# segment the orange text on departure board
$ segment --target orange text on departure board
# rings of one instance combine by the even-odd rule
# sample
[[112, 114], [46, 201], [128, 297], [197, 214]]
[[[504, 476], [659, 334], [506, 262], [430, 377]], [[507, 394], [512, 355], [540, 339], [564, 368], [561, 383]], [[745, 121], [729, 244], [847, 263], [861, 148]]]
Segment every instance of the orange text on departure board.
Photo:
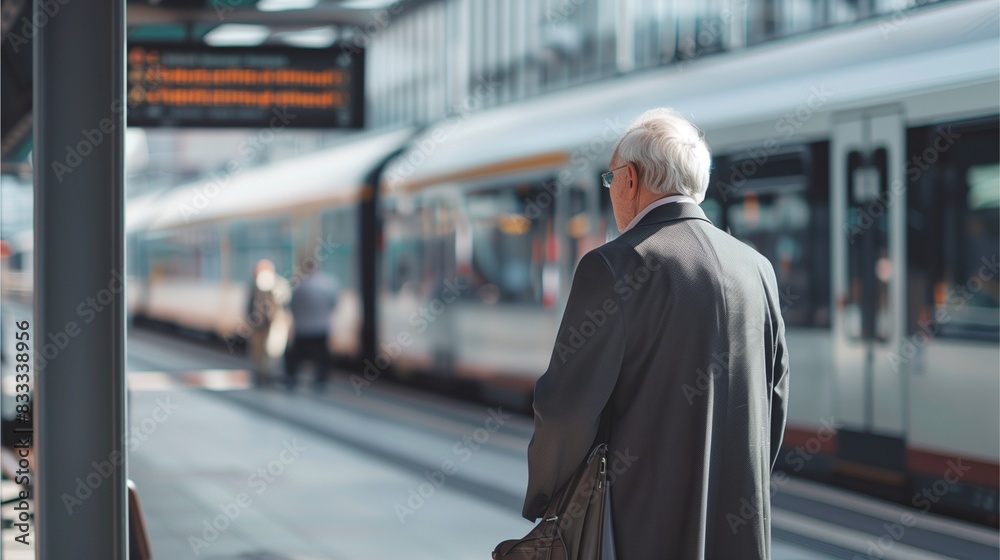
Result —
[[253, 90], [225, 89], [214, 90], [201, 88], [173, 88], [161, 86], [146, 93], [145, 102], [149, 104], [156, 104], [168, 106], [238, 106], [264, 108], [276, 106], [324, 109], [343, 108], [348, 102], [348, 94], [341, 92], [311, 92], [295, 90], [275, 91], [271, 90], [257, 91]]
[[345, 71], [334, 69], [318, 70], [320, 71], [289, 69], [263, 69], [259, 70], [234, 68], [220, 69], [211, 69], [165, 68], [159, 64], [146, 68], [145, 77], [147, 82], [165, 85], [186, 86], [190, 85], [215, 86], [272, 86], [295, 87], [324, 87], [343, 86], [348, 80], [348, 75]]

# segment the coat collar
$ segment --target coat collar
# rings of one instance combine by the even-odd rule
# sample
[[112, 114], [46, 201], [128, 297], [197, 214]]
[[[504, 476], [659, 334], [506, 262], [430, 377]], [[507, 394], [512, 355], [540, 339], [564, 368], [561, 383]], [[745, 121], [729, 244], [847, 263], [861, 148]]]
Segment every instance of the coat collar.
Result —
[[651, 211], [638, 222], [633, 229], [648, 225], [679, 220], [694, 219], [700, 219], [712, 224], [699, 205], [690, 203], [670, 203], [655, 208]]

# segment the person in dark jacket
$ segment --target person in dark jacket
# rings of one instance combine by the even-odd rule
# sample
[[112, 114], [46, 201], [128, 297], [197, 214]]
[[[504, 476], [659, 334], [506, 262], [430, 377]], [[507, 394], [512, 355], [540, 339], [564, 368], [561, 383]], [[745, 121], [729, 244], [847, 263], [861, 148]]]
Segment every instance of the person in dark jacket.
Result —
[[302, 266], [302, 275], [292, 293], [290, 305], [293, 321], [293, 338], [285, 353], [286, 380], [289, 387], [293, 387], [301, 362], [311, 360], [317, 368], [316, 385], [319, 390], [324, 387], [332, 362], [328, 344], [330, 334], [329, 325], [337, 300], [336, 286], [332, 280], [324, 276], [315, 266], [310, 267]]
[[707, 190], [711, 156], [699, 129], [669, 109], [655, 109], [642, 114], [622, 136], [602, 180], [609, 189], [620, 237], [587, 253], [579, 262], [548, 369], [537, 382], [534, 395], [535, 431], [528, 450], [529, 480], [522, 514], [535, 521], [595, 445], [602, 413], [607, 418], [612, 523], [618, 560], [673, 559], [765, 559], [770, 557], [770, 473], [778, 453], [785, 424], [789, 378], [788, 355], [775, 275], [769, 260], [713, 225], [699, 206]]

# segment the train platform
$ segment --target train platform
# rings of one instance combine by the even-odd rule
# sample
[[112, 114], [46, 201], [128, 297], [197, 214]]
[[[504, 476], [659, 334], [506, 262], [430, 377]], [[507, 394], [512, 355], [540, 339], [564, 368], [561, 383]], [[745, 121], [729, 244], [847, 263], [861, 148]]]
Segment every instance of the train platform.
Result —
[[[346, 375], [335, 376], [322, 392], [314, 391], [307, 378], [293, 391], [279, 385], [253, 389], [245, 360], [222, 349], [147, 330], [132, 329], [129, 340], [129, 476], [138, 488], [155, 559], [270, 560], [486, 559], [497, 542], [522, 535], [533, 525], [519, 516], [527, 475], [525, 451], [532, 432], [531, 420], [500, 408], [461, 402], [381, 381], [356, 391]], [[998, 558], [998, 533], [987, 528], [919, 512], [811, 482], [784, 478], [773, 500], [773, 559], [808, 560], [871, 558], [928, 560], [950, 558], [979, 559]], [[13, 541], [14, 531], [6, 524], [3, 531], [4, 559], [32, 558], [29, 548]], [[901, 535], [891, 529], [908, 513], [916, 519]], [[2, 509], [4, 519], [13, 514], [10, 504]], [[4, 480], [4, 497], [14, 485]]]

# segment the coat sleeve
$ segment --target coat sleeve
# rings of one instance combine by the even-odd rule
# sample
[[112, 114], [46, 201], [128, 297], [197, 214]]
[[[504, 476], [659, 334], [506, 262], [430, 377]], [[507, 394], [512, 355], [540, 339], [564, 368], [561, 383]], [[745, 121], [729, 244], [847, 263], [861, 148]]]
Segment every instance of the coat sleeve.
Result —
[[766, 264], [770, 273], [768, 278], [769, 304], [771, 317], [772, 365], [772, 371], [768, 372], [771, 390], [770, 398], [771, 402], [770, 417], [770, 455], [772, 470], [778, 457], [786, 423], [787, 411], [787, 402], [789, 386], [789, 362], [787, 346], [785, 338], [785, 328], [781, 310], [780, 295], [773, 269], [769, 263]]
[[596, 250], [584, 255], [577, 268], [548, 369], [537, 381], [534, 394], [534, 433], [528, 449], [529, 481], [522, 515], [532, 521], [543, 515], [554, 493], [566, 483], [577, 468], [587, 457], [596, 437], [602, 412], [616, 383], [624, 355], [625, 341], [623, 309], [615, 290], [615, 279], [605, 259]]

